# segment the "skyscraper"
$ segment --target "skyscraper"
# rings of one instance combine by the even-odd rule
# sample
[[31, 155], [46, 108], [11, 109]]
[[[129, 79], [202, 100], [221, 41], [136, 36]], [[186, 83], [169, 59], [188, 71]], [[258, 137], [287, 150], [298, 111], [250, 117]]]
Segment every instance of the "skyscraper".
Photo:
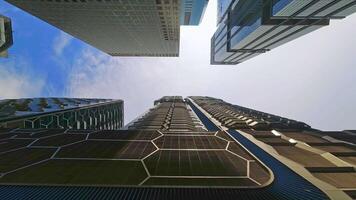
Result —
[[42, 1], [38, 0], [32, 1], [12, 0], [8, 0], [8, 2], [36, 16], [66, 32], [113, 56], [178, 56], [179, 52], [179, 1], [175, 0], [164, 1], [164, 0], [147, 0], [103, 1], [91, 1], [87, 0], [83, 1]]
[[53, 135], [50, 130], [46, 132], [39, 130], [0, 130], [1, 143], [6, 144], [0, 147], [0, 198], [24, 198], [35, 197], [39, 199], [68, 198], [143, 199], [292, 199], [300, 200], [311, 199], [351, 199], [355, 197], [355, 162], [356, 150], [354, 146], [356, 137], [355, 131], [325, 132], [313, 129], [305, 123], [227, 103], [222, 100], [208, 97], [192, 97], [185, 99], [178, 96], [168, 96], [157, 100], [149, 111], [131, 122], [122, 130], [104, 130], [96, 131], [88, 130], [60, 131]]
[[14, 0], [6, 0], [10, 3], [30, 13], [68, 33], [113, 56], [167, 56], [174, 57], [179, 55], [180, 23], [180, 16], [184, 16], [182, 23], [186, 25], [197, 25], [203, 14], [207, 1], [175, 0], [131, 0], [111, 1], [78, 0], [44, 1], [36, 0], [32, 1]]
[[331, 19], [342, 19], [356, 11], [356, 1], [352, 0], [258, 0], [254, 1], [244, 0], [219, 0], [218, 7], [218, 27], [211, 41], [211, 64], [237, 64], [261, 54], [315, 30], [328, 25]]
[[[284, 165], [318, 188], [331, 199], [354, 199], [356, 192], [356, 173], [355, 169], [356, 163], [356, 150], [355, 146], [356, 142], [356, 135], [354, 131], [336, 131], [332, 132], [316, 130], [305, 123], [285, 118], [271, 114], [228, 103], [222, 100], [209, 97], [190, 97], [196, 104], [201, 107], [202, 114], [206, 115], [208, 119], [216, 119], [215, 123], [226, 129], [229, 134], [256, 155], [272, 170], [275, 176], [275, 182], [273, 184], [283, 183], [286, 185], [279, 185], [281, 191], [284, 188], [293, 191], [301, 191], [289, 195], [288, 199], [304, 199], [303, 194], [308, 199], [318, 199], [313, 192], [307, 194], [302, 192], [303, 188], [307, 191], [305, 183], [298, 183], [297, 178], [290, 175], [284, 175], [283, 169], [278, 167]], [[278, 159], [278, 163], [270, 162]], [[328, 199], [324, 197], [320, 199]], [[346, 193], [349, 197], [345, 196]]]
[[203, 18], [208, 2], [208, 0], [182, 0], [182, 4], [180, 15], [180, 24], [183, 25], [199, 25]]
[[104, 129], [113, 130], [120, 129], [123, 125], [123, 100], [99, 99], [87, 99], [65, 98], [28, 98], [26, 99], [12, 99], [0, 100], [0, 127], [7, 128], [22, 128], [29, 129], [48, 128], [55, 129], [53, 128], [67, 129], [100, 130]]
[[7, 53], [8, 48], [12, 46], [13, 44], [12, 26], [10, 18], [0, 15], [0, 57], [7, 57], [8, 55], [8, 51]]

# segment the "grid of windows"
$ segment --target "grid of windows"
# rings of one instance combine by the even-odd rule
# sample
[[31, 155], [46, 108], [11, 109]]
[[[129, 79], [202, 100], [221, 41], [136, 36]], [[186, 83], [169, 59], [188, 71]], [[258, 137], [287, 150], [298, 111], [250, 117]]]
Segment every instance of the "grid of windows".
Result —
[[339, 19], [356, 12], [356, 1], [346, 0], [337, 1], [335, 0], [326, 1], [314, 0], [299, 1], [293, 0], [274, 0], [238, 1], [220, 1], [221, 9], [226, 10], [225, 14], [220, 16], [219, 26], [212, 39], [212, 44], [211, 59], [213, 64], [237, 64], [245, 61], [253, 57], [270, 50], [299, 37], [329, 24], [329, 19]]
[[165, 0], [156, 0], [156, 4], [160, 20], [161, 30], [164, 39], [168, 41], [179, 41], [179, 26], [177, 26], [178, 19], [179, 17], [178, 0], [171, 1]]
[[179, 52], [179, 5], [180, 1], [176, 0], [126, 0], [118, 1], [78, 0], [45, 1], [37, 0], [27, 1], [17, 0], [6, 0], [9, 2], [40, 18], [70, 34], [113, 56], [178, 56]]

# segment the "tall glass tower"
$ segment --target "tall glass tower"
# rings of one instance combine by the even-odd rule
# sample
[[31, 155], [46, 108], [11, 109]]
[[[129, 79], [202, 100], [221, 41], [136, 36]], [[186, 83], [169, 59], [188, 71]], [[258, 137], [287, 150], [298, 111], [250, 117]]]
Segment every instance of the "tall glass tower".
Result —
[[330, 19], [342, 19], [356, 11], [356, 1], [352, 0], [257, 0], [253, 1], [247, 0], [219, 0], [218, 5], [218, 27], [211, 41], [211, 63], [216, 65], [231, 64], [238, 64], [277, 47], [297, 38], [329, 24]]
[[180, 20], [180, 24], [183, 25], [199, 25], [203, 18], [208, 2], [208, 0], [181, 0], [181, 5]]
[[0, 14], [0, 57], [8, 57], [8, 51], [7, 51], [13, 44], [13, 39], [12, 26], [11, 19]]
[[140, 56], [175, 57], [179, 55], [180, 25], [198, 25], [200, 22], [206, 7], [208, 0], [102, 0], [63, 0], [49, 1], [35, 0], [31, 1], [15, 0], [6, 0], [10, 3], [28, 12], [52, 25], [89, 44], [113, 56]]

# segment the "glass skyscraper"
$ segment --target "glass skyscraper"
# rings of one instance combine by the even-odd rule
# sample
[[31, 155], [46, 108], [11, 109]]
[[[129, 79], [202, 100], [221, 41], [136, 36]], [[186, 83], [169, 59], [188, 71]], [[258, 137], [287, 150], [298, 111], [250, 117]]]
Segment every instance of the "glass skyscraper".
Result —
[[176, 0], [138, 0], [112, 1], [81, 0], [76, 1], [72, 0], [68, 1], [46, 1], [36, 0], [32, 1], [14, 0], [6, 0], [10, 3], [28, 12], [54, 26], [112, 56], [179, 56], [179, 15], [180, 1]]
[[203, 0], [114, 0], [97, 1], [92, 0], [71, 0], [49, 1], [33, 0], [29, 1], [17, 0], [8, 0], [6, 1], [18, 7], [51, 24], [77, 38], [113, 56], [140, 56], [175, 57], [179, 55], [180, 25], [198, 25], [202, 17], [208, 1]]
[[26, 199], [34, 197], [38, 199], [86, 199], [90, 198], [121, 199], [222, 199], [300, 200], [349, 199], [355, 198], [356, 186], [355, 160], [356, 156], [356, 130], [330, 132], [317, 130], [302, 122], [228, 103], [220, 99], [198, 96], [194, 96], [184, 99], [179, 96], [166, 96], [155, 101], [153, 107], [120, 130], [82, 130], [46, 129], [0, 129], [0, 199]]
[[355, 12], [356, 12], [356, 1], [352, 0], [257, 0], [253, 1], [247, 0], [219, 0], [218, 5], [218, 27], [216, 32], [212, 38], [211, 59], [211, 64], [237, 64], [268, 51], [290, 41], [329, 24], [330, 19], [341, 19]]
[[8, 55], [8, 54], [7, 50], [13, 45], [13, 41], [12, 26], [10, 18], [3, 16], [0, 13], [0, 57], [7, 57]]
[[26, 98], [24, 99], [12, 99], [0, 100], [0, 127], [7, 128], [14, 128], [37, 129], [41, 128], [52, 129], [58, 128], [63, 129], [82, 129], [99, 130], [103, 129], [114, 130], [120, 129], [123, 125], [123, 100], [101, 99], [67, 98]]
[[180, 17], [180, 21], [181, 25], [199, 25], [203, 18], [207, 5], [209, 0], [181, 0], [182, 8], [181, 6]]

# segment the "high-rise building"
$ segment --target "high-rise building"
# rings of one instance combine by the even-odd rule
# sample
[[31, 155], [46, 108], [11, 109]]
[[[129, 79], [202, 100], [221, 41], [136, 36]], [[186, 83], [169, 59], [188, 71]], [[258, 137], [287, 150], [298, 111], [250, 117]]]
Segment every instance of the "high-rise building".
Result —
[[6, 0], [10, 3], [57, 27], [75, 37], [113, 56], [178, 56], [179, 52], [179, 9], [180, 5], [178, 0], [138, 0], [106, 1], [80, 0], [76, 1], [72, 0], [68, 1], [44, 1], [36, 0], [32, 1], [14, 0]]
[[103, 130], [101, 129], [115, 130], [120, 129], [123, 125], [123, 100], [101, 99], [57, 98], [28, 98], [26, 99], [12, 99], [0, 100], [0, 127], [7, 128], [14, 128], [37, 129], [41, 128], [50, 129], [77, 129]]
[[325, 132], [313, 129], [305, 123], [227, 103], [222, 100], [208, 97], [192, 97], [185, 99], [178, 96], [168, 96], [157, 100], [152, 108], [120, 130], [40, 130], [4, 129], [0, 131], [0, 184], [0, 199], [24, 199], [28, 198], [47, 199], [86, 199], [90, 198], [117, 199], [260, 199], [300, 200], [349, 199], [355, 198], [356, 186], [355, 158], [356, 154], [356, 131]]
[[8, 57], [8, 48], [10, 48], [13, 44], [12, 26], [10, 18], [0, 15], [0, 57]]
[[127, 0], [116, 1], [72, 0], [49, 1], [35, 0], [31, 1], [15, 0], [6, 0], [10, 3], [57, 27], [62, 30], [113, 56], [164, 56], [175, 57], [179, 55], [180, 24], [181, 16], [184, 16], [181, 22], [185, 25], [197, 25], [202, 17], [205, 8], [207, 4], [207, 0]]
[[[354, 199], [356, 196], [356, 172], [355, 168], [356, 164], [356, 136], [355, 131], [336, 131], [332, 132], [316, 130], [305, 123], [262, 112], [244, 107], [227, 103], [222, 100], [208, 97], [191, 97], [195, 104], [201, 108], [201, 112], [209, 119], [214, 119], [216, 124], [226, 129], [228, 133], [246, 147], [271, 169], [274, 175], [275, 181], [270, 185], [279, 185], [281, 191], [286, 190], [297, 192], [293, 194], [286, 194], [288, 199]], [[299, 183], [296, 177], [285, 174], [281, 166], [286, 166], [300, 177], [307, 181], [321, 190], [308, 189], [306, 183]], [[308, 190], [309, 194], [302, 192]], [[322, 193], [327, 196], [321, 197]], [[279, 162], [270, 162], [274, 160]]]
[[199, 25], [201, 22], [203, 18], [208, 2], [208, 0], [181, 0], [181, 5], [180, 20], [180, 24], [183, 25]]
[[356, 11], [356, 0], [257, 0], [253, 1], [247, 0], [219, 0], [218, 7], [218, 27], [211, 41], [211, 64], [236, 64], [241, 63], [251, 58], [261, 54], [315, 30], [328, 25], [331, 19], [342, 19]]

